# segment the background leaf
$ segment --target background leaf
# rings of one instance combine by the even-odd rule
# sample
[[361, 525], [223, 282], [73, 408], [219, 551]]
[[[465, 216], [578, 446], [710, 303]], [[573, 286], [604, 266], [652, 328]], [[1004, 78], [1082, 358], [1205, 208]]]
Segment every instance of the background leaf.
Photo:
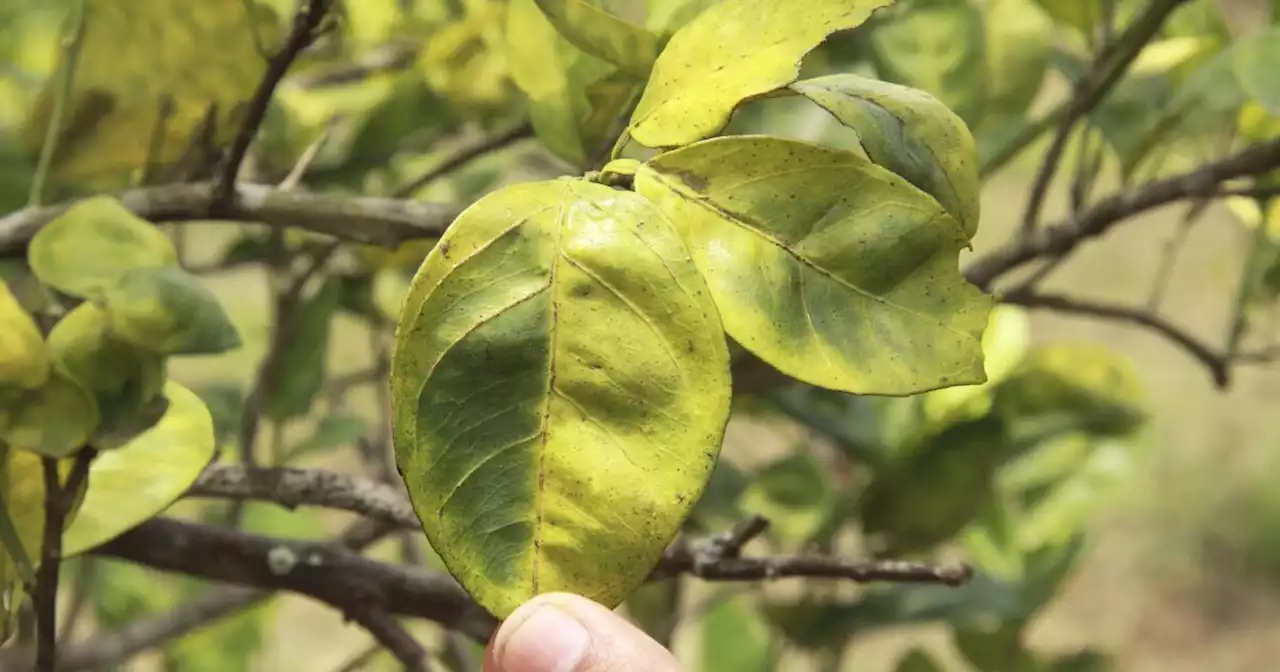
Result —
[[658, 38], [646, 29], [611, 13], [592, 0], [536, 0], [538, 6], [548, 19], [567, 40], [585, 52], [621, 68], [638, 77], [647, 76], [658, 54]]
[[41, 386], [47, 380], [50, 360], [47, 348], [41, 333], [31, 316], [25, 311], [15, 295], [11, 292], [7, 283], [0, 279], [0, 386], [15, 386], [29, 389]]

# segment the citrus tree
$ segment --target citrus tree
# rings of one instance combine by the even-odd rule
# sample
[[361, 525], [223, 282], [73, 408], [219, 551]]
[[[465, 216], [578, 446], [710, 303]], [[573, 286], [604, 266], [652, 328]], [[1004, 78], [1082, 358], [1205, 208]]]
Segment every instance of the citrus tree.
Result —
[[[1130, 363], [1102, 344], [1030, 342], [1027, 311], [1048, 310], [1153, 329], [1187, 351], [1223, 389], [1238, 364], [1267, 361], [1268, 311], [1279, 290], [1280, 26], [1232, 21], [1213, 0], [805, 0], [613, 0], [204, 0], [193, 3], [1, 0], [0, 139], [0, 391], [0, 621], [5, 669], [101, 669], [156, 650], [169, 669], [247, 670], [264, 646], [281, 591], [329, 604], [375, 640], [343, 669], [477, 669], [477, 654], [498, 621], [537, 593], [572, 590], [624, 612], [666, 645], [689, 632], [691, 670], [769, 670], [808, 662], [837, 670], [860, 639], [880, 628], [941, 622], [966, 663], [978, 670], [1108, 670], [1102, 650], [1053, 655], [1028, 648], [1024, 633], [1078, 563], [1092, 514], [1129, 474], [1147, 422], [1144, 392]], [[1159, 314], [1159, 299], [1135, 306], [1042, 291], [1041, 282], [1079, 249], [1156, 207], [1185, 206], [1184, 233], [1214, 201], [1227, 201], [1251, 240], [1220, 343], [1202, 341]], [[981, 182], [1002, 170], [1031, 170], [1020, 228], [982, 242]], [[731, 420], [802, 430], [792, 445], [725, 439]], [[1069, 195], [1064, 220], [1044, 222], [1046, 195], [1061, 182]], [[898, 671], [942, 669], [923, 647], [898, 660]], [[356, 514], [336, 537], [327, 510]]]

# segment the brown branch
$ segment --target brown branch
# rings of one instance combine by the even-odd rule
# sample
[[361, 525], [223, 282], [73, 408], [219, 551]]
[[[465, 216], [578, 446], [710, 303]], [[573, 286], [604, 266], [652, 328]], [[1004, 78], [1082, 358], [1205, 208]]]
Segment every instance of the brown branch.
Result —
[[1207, 369], [1215, 385], [1221, 390], [1229, 386], [1232, 365], [1239, 362], [1265, 362], [1274, 360], [1277, 353], [1244, 353], [1234, 356], [1219, 350], [1195, 337], [1166, 318], [1148, 309], [1125, 306], [1052, 294], [1019, 291], [1006, 294], [1001, 297], [1002, 302], [1034, 309], [1045, 309], [1067, 314], [1072, 314], [1130, 323], [1151, 329], [1181, 348], [1198, 361]]
[[85, 446], [78, 451], [65, 481], [60, 478], [60, 459], [48, 457], [41, 458], [44, 493], [44, 521], [40, 561], [37, 571], [33, 599], [35, 609], [37, 649], [36, 656], [36, 669], [40, 672], [54, 672], [57, 658], [57, 604], [64, 524], [87, 477], [91, 462], [96, 453], [95, 449]]
[[[240, 184], [230, 207], [218, 215], [218, 219], [300, 229], [331, 236], [346, 241], [393, 247], [408, 240], [439, 237], [461, 210], [459, 206], [383, 198], [327, 195], [279, 189], [264, 185]], [[155, 223], [191, 221], [209, 221], [214, 185], [206, 182], [134, 189], [116, 195], [122, 205], [139, 217]], [[68, 210], [74, 203], [20, 210], [0, 218], [0, 254], [19, 250], [44, 226]]]
[[394, 655], [406, 672], [428, 672], [427, 651], [385, 610], [378, 608], [356, 609], [352, 614], [352, 619], [369, 631], [381, 645]]
[[435, 180], [456, 170], [463, 165], [483, 155], [506, 147], [516, 142], [533, 136], [533, 128], [530, 123], [525, 122], [492, 136], [478, 138], [464, 144], [456, 149], [437, 164], [393, 191], [394, 198], [406, 198]]
[[1119, 222], [1139, 213], [1185, 199], [1219, 195], [1236, 195], [1239, 191], [1223, 190], [1220, 183], [1237, 178], [1264, 173], [1280, 167], [1280, 138], [1253, 145], [1231, 156], [1179, 175], [1150, 183], [1140, 188], [1114, 194], [1100, 201], [1077, 219], [1052, 225], [979, 257], [964, 269], [965, 278], [980, 288], [988, 288], [1000, 277], [1038, 258], [1066, 256], [1085, 240], [1102, 235]]
[[237, 193], [235, 188], [240, 168], [251, 144], [263, 122], [276, 88], [298, 56], [311, 44], [321, 23], [328, 11], [331, 0], [309, 0], [295, 15], [290, 33], [279, 50], [268, 62], [266, 70], [246, 108], [215, 189], [210, 211], [215, 217], [229, 209]]
[[1073, 96], [1059, 124], [1054, 138], [1043, 159], [1033, 184], [1024, 214], [1022, 226], [1022, 236], [1031, 234], [1038, 222], [1044, 198], [1058, 168], [1072, 131], [1079, 121], [1102, 102], [1110, 91], [1119, 81], [1143, 49], [1158, 32], [1170, 14], [1187, 0], [1154, 0], [1143, 14], [1136, 19], [1115, 42], [1115, 47], [1106, 50], [1094, 64], [1090, 71], [1075, 84]]

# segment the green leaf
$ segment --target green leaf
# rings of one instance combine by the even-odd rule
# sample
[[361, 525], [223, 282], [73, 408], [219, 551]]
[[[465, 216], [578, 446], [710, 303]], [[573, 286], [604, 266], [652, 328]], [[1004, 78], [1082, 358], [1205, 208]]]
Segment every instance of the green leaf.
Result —
[[986, 77], [986, 97], [983, 119], [979, 123], [979, 131], [988, 125], [988, 117], [1000, 117], [1005, 124], [1012, 117], [1024, 115], [1041, 90], [1049, 65], [1055, 32], [1053, 22], [1033, 0], [988, 0], [984, 14]]
[[682, 614], [681, 604], [684, 593], [684, 581], [678, 577], [673, 579], [646, 583], [634, 590], [625, 600], [624, 607], [628, 619], [652, 638], [666, 646], [680, 625]]
[[90, 443], [100, 450], [111, 449], [158, 421], [165, 408], [152, 403], [158, 400], [163, 401], [161, 394], [167, 370], [165, 357], [119, 340], [108, 332], [105, 312], [94, 303], [84, 302], [64, 316], [51, 331], [48, 342], [52, 356], [59, 370], [93, 395], [99, 409], [100, 423]]
[[[254, 44], [254, 30], [274, 49], [277, 18], [261, 4], [235, 0], [206, 0], [196, 3], [175, 3], [164, 0], [92, 0], [88, 5], [54, 163], [54, 176], [63, 181], [122, 176], [147, 164], [149, 158], [162, 165], [180, 160], [213, 104], [213, 144], [226, 144], [267, 65]], [[29, 119], [26, 134], [29, 146], [38, 149], [50, 122], [53, 97], [61, 79], [51, 77]], [[246, 14], [247, 6], [263, 10], [251, 17]]]
[[1031, 652], [1026, 649], [1022, 641], [1023, 623], [1016, 621], [1007, 621], [994, 628], [983, 628], [964, 625], [955, 627], [952, 632], [952, 638], [956, 648], [973, 666], [977, 670], [999, 670], [1007, 672], [1039, 672]]
[[826, 109], [838, 120], [858, 133], [862, 147], [872, 161], [892, 171], [935, 198], [964, 229], [970, 239], [978, 228], [980, 209], [977, 153], [973, 139], [963, 121], [934, 97], [920, 90], [850, 74], [839, 74], [796, 82], [791, 88]]
[[92, 395], [59, 371], [54, 369], [41, 387], [26, 391], [9, 407], [8, 421], [0, 430], [0, 442], [21, 450], [29, 450], [44, 456], [62, 458], [70, 456], [88, 443], [99, 423], [99, 410]]
[[78, 202], [39, 231], [29, 244], [28, 259], [33, 271], [41, 281], [66, 294], [88, 298], [117, 283], [127, 272], [138, 268], [177, 265], [177, 255], [170, 241], [160, 230], [134, 215], [113, 198], [98, 196]]
[[777, 669], [777, 650], [767, 623], [751, 600], [745, 595], [734, 595], [725, 599], [721, 599], [703, 616], [701, 624], [701, 670], [732, 670], [736, 672], [770, 672]]
[[176, 266], [154, 266], [129, 270], [114, 284], [106, 288], [102, 296], [109, 331], [115, 336], [138, 347], [163, 355], [217, 354], [237, 348], [241, 345], [239, 334], [215, 296], [196, 276]]
[[370, 430], [369, 424], [362, 417], [350, 414], [338, 413], [326, 415], [320, 419], [311, 435], [307, 438], [295, 444], [290, 448], [286, 462], [290, 462], [310, 454], [323, 452], [336, 448], [355, 445], [357, 441], [368, 434]]
[[981, 11], [970, 2], [956, 2], [949, 0], [918, 0], [905, 11], [871, 31], [870, 36], [876, 69], [881, 78], [928, 92], [937, 98], [967, 123], [975, 125], [983, 111], [986, 95], [986, 66], [983, 41], [985, 27]]
[[899, 662], [894, 672], [942, 672], [942, 668], [937, 663], [932, 656], [922, 649], [916, 648], [908, 652]]
[[333, 319], [339, 309], [342, 295], [342, 280], [334, 276], [329, 276], [315, 294], [301, 303], [290, 321], [281, 325], [291, 336], [286, 347], [279, 351], [272, 380], [266, 391], [264, 402], [264, 415], [270, 419], [279, 421], [306, 415], [325, 383]]
[[1022, 364], [996, 391], [996, 411], [1013, 422], [1041, 423], [1060, 417], [1075, 427], [1101, 436], [1125, 436], [1141, 428], [1146, 422], [1145, 395], [1141, 380], [1131, 362], [1102, 345], [1079, 343], [1061, 343], [1034, 349]]
[[666, 38], [692, 20], [701, 12], [721, 0], [647, 0], [646, 27], [650, 30]]
[[1067, 478], [1057, 484], [1033, 507], [1028, 510], [1018, 529], [1019, 546], [1027, 551], [1068, 542], [1072, 537], [1085, 531], [1092, 519], [1118, 490], [1121, 485], [1130, 482], [1137, 470], [1131, 446], [1119, 441], [1106, 441], [1092, 450], [1082, 465]]
[[706, 532], [723, 529], [733, 525], [742, 519], [741, 509], [738, 504], [741, 496], [750, 485], [750, 478], [743, 470], [726, 460], [719, 460], [714, 468], [702, 495], [689, 516], [688, 524]]
[[654, 157], [636, 175], [635, 188], [676, 223], [717, 304], [730, 337], [784, 373], [812, 385], [861, 394], [906, 395], [954, 385], [984, 382], [980, 339], [993, 301], [963, 279], [958, 269], [958, 254], [968, 241], [961, 228], [932, 198], [863, 156], [779, 138], [738, 136], [709, 140]]
[[834, 501], [834, 494], [827, 479], [827, 471], [809, 454], [807, 445], [799, 445], [789, 455], [769, 464], [755, 473], [741, 501], [743, 511], [762, 515], [770, 520], [769, 533], [787, 546], [799, 545], [811, 538], [824, 521]]
[[1277, 73], [1280, 69], [1280, 26], [1271, 26], [1236, 43], [1234, 47], [1234, 67], [1235, 73], [1244, 91], [1271, 114], [1280, 115], [1280, 84], [1277, 80]]
[[631, 23], [605, 10], [590, 0], [535, 0], [538, 6], [561, 35], [584, 52], [618, 66], [639, 77], [647, 76], [658, 54], [658, 37], [644, 28]]
[[797, 80], [801, 58], [833, 32], [854, 28], [867, 20], [875, 10], [888, 5], [893, 0], [807, 0], [802, 12], [775, 0], [723, 0], [706, 9], [676, 33], [658, 57], [645, 90], [633, 114], [629, 128], [630, 137], [645, 146], [658, 148], [682, 146], [713, 135], [726, 126], [734, 109], [745, 100], [786, 86]]
[[533, 595], [551, 591], [574, 591], [613, 608], [641, 584], [703, 491], [718, 454], [729, 409], [728, 350], [714, 303], [673, 226], [642, 197], [586, 181], [564, 179], [505, 187], [482, 198], [456, 219], [419, 271], [405, 299], [394, 350], [391, 380], [396, 460], [430, 542], [452, 572], [479, 603], [501, 619]]
[[78, 514], [63, 534], [64, 556], [71, 556], [97, 547], [162, 512], [184, 493], [213, 458], [215, 445], [212, 419], [204, 405], [194, 393], [171, 381], [165, 384], [163, 393], [168, 402], [167, 409], [159, 422], [118, 449], [100, 454], [91, 465], [88, 488]]
[[574, 165], [582, 165], [607, 141], [614, 122], [641, 84], [640, 80], [600, 59], [585, 53], [562, 37], [533, 0], [512, 0], [508, 6], [506, 44], [512, 79], [529, 98], [531, 120], [538, 138], [558, 157]]
[[1035, 0], [1050, 15], [1059, 22], [1064, 23], [1082, 32], [1088, 33], [1094, 31], [1103, 21], [1106, 16], [1104, 5], [1108, 2], [1115, 2], [1119, 0]]
[[15, 386], [29, 389], [40, 387], [48, 379], [50, 359], [47, 348], [41, 333], [31, 316], [25, 311], [15, 295], [11, 292], [7, 283], [0, 279], [0, 386]]

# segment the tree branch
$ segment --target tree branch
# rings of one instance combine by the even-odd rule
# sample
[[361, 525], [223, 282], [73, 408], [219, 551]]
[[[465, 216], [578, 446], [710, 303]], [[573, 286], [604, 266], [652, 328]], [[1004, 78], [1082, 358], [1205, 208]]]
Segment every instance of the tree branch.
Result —
[[[459, 206], [384, 198], [326, 195], [279, 189], [263, 185], [239, 184], [232, 204], [215, 219], [265, 224], [275, 227], [288, 227], [331, 236], [346, 241], [393, 247], [408, 240], [439, 237], [461, 210]], [[134, 189], [116, 195], [123, 206], [141, 218], [155, 223], [212, 220], [213, 184], [205, 182]], [[75, 202], [46, 207], [20, 210], [0, 218], [0, 253], [12, 252], [21, 248], [44, 226], [68, 210]]]
[[247, 106], [215, 188], [210, 212], [219, 214], [230, 209], [236, 194], [236, 181], [247, 151], [263, 122], [276, 88], [296, 58], [311, 44], [320, 25], [328, 10], [331, 0], [307, 0], [307, 4], [296, 13], [290, 33], [279, 50], [269, 61], [265, 72]]
[[1049, 226], [980, 257], [966, 267], [964, 273], [968, 281], [986, 290], [999, 277], [1038, 258], [1066, 256], [1085, 240], [1105, 234], [1112, 226], [1136, 214], [1184, 199], [1237, 193], [1230, 191], [1222, 192], [1221, 183], [1236, 178], [1264, 173], [1280, 167], [1280, 138], [1253, 145], [1231, 156], [1179, 175], [1149, 183], [1140, 188], [1116, 193], [1100, 201], [1077, 219]]
[[57, 604], [64, 524], [87, 477], [90, 464], [97, 451], [87, 446], [78, 451], [65, 481], [60, 478], [60, 459], [48, 457], [41, 457], [44, 493], [44, 520], [40, 564], [37, 570], [33, 602], [35, 607], [37, 640], [36, 669], [40, 672], [54, 672], [57, 655]]

